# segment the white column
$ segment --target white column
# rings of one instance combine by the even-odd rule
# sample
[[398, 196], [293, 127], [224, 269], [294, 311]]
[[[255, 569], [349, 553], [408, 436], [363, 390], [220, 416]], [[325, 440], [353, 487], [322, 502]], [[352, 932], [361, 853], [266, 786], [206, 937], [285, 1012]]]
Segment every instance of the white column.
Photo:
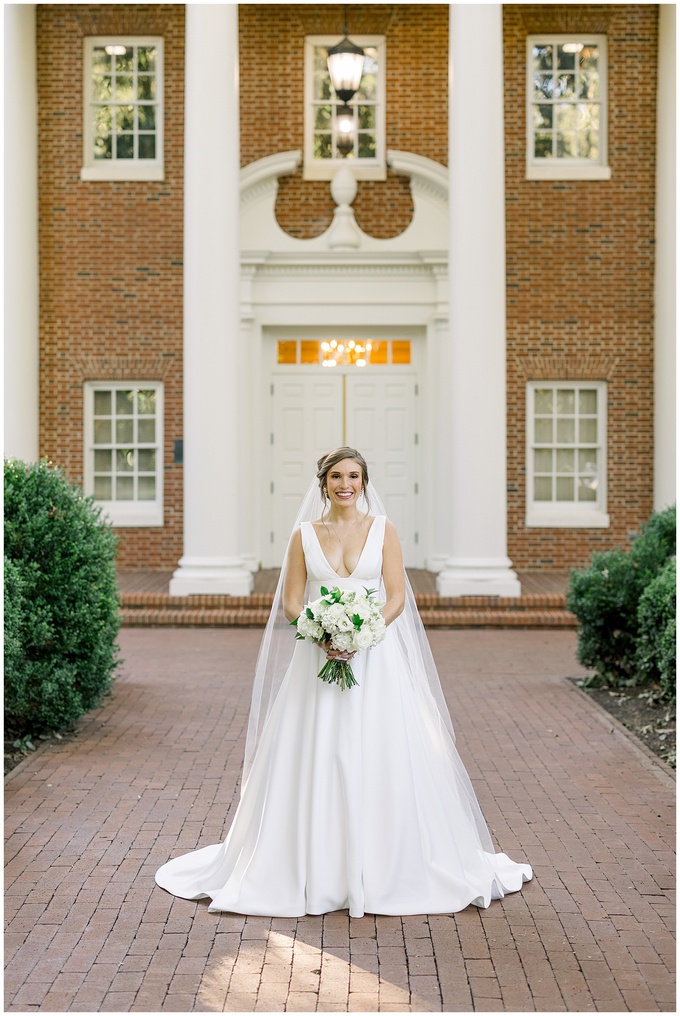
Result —
[[4, 174], [5, 200], [5, 272], [4, 283], [5, 317], [4, 451], [6, 456], [34, 462], [39, 458], [39, 400], [38, 377], [39, 343], [39, 274], [38, 247], [36, 9], [34, 4], [6, 4], [4, 10], [5, 151]]
[[240, 322], [238, 43], [238, 7], [234, 4], [186, 4], [184, 250], [184, 553], [170, 584], [170, 595], [217, 593], [247, 595], [252, 589], [252, 577], [241, 556], [239, 504], [248, 498], [239, 446], [242, 411], [239, 380]]
[[675, 288], [676, 284], [676, 160], [675, 155], [676, 133], [676, 68], [675, 64], [676, 12], [674, 3], [659, 4], [656, 175], [655, 312], [654, 425], [654, 509], [659, 510], [676, 502], [676, 430], [675, 426], [676, 328]]
[[[451, 533], [451, 554], [436, 582], [441, 595], [520, 595], [520, 584], [507, 554], [506, 466], [506, 316], [502, 4], [450, 4], [449, 107], [450, 237], [449, 243], [450, 329], [451, 354], [450, 403], [452, 438], [449, 469]], [[483, 49], [484, 69], [480, 80], [480, 45]]]

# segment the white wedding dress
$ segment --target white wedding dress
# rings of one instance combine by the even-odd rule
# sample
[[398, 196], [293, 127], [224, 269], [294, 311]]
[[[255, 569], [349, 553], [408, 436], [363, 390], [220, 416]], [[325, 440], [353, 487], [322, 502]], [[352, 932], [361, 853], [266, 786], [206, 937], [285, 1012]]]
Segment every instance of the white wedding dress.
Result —
[[[413, 677], [388, 626], [386, 639], [372, 650], [357, 654], [350, 662], [359, 686], [346, 691], [317, 679], [326, 655], [312, 643], [299, 641], [269, 717], [227, 839], [168, 861], [156, 872], [157, 885], [187, 900], [210, 896], [210, 910], [254, 915], [296, 917], [348, 908], [352, 917], [374, 914], [397, 915], [456, 912], [471, 904], [484, 907], [533, 877], [530, 866], [484, 850], [459, 777], [449, 758], [456, 748], [442, 726], [434, 700], [415, 692]], [[379, 515], [372, 523], [362, 554], [351, 576], [341, 579], [327, 563], [311, 522], [301, 526], [308, 579], [307, 600], [318, 598], [322, 585], [358, 590], [380, 588], [385, 517]]]

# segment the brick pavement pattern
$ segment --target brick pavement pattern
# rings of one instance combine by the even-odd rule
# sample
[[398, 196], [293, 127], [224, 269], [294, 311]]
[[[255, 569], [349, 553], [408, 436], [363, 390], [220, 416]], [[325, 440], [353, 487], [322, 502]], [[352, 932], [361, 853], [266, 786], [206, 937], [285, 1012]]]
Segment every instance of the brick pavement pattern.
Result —
[[123, 664], [112, 699], [81, 722], [78, 738], [51, 746], [26, 759], [6, 780], [7, 866], [6, 1011], [255, 1011], [673, 1011], [673, 775], [565, 678], [582, 672], [574, 659], [575, 635], [569, 631], [436, 631], [429, 634], [458, 732], [458, 743], [493, 834], [507, 854], [534, 865], [535, 881], [482, 912], [473, 907], [455, 915], [348, 918], [347, 911], [293, 920], [208, 914], [206, 901], [177, 900], [154, 886], [153, 873], [169, 857], [224, 838], [237, 801], [251, 678], [260, 634], [252, 630], [196, 629], [132, 629], [121, 632]]

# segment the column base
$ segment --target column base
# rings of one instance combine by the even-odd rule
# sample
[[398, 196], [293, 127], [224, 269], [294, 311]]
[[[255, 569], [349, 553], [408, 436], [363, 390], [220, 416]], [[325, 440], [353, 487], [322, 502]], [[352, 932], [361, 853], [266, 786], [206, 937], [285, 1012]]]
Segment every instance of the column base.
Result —
[[210, 594], [240, 596], [251, 595], [253, 584], [253, 576], [240, 558], [210, 558], [182, 557], [169, 585], [169, 595], [176, 596]]
[[440, 596], [466, 596], [475, 595], [488, 596], [519, 597], [521, 593], [521, 584], [509, 558], [449, 558], [444, 568], [437, 576], [437, 589]]

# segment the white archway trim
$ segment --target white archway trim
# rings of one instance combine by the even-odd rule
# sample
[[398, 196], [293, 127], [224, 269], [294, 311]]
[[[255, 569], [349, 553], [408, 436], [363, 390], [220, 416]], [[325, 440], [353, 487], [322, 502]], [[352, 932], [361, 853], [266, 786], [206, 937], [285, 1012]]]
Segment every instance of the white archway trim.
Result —
[[302, 150], [294, 150], [268, 156], [250, 163], [240, 170], [240, 196], [242, 204], [272, 191], [275, 196], [278, 189], [278, 179], [283, 176], [290, 175], [300, 166], [302, 159]]
[[412, 190], [416, 187], [429, 192], [443, 202], [448, 202], [449, 186], [449, 175], [448, 168], [428, 158], [413, 153], [395, 150], [387, 150], [387, 163], [396, 174], [410, 176]]

